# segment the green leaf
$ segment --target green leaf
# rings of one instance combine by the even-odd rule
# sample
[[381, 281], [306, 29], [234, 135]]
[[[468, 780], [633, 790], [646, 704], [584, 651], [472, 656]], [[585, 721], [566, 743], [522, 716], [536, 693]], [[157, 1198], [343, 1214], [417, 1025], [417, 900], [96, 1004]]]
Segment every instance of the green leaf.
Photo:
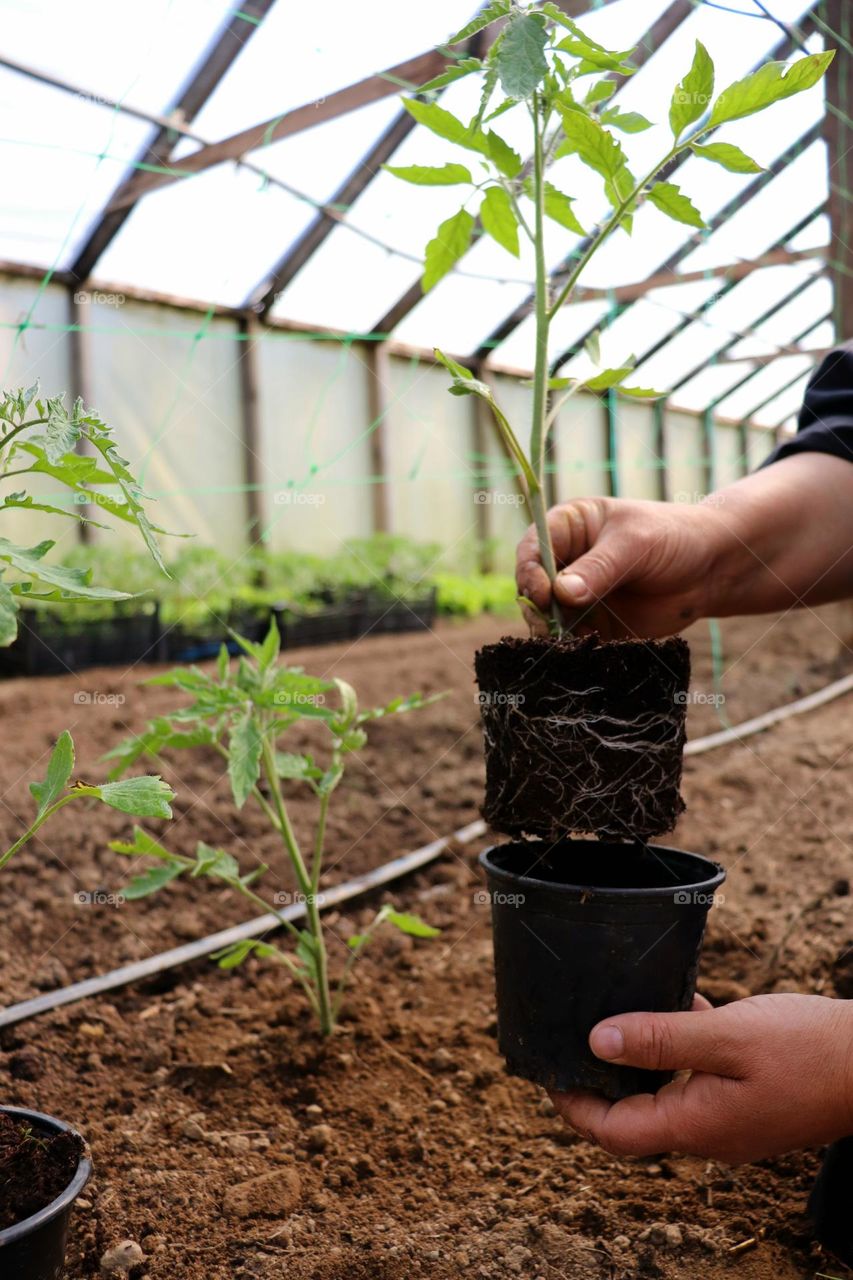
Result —
[[261, 645], [258, 656], [258, 660], [261, 671], [265, 672], [276, 664], [280, 651], [280, 631], [275, 616], [271, 614], [268, 631]]
[[440, 167], [435, 167], [415, 165], [397, 167], [389, 165], [381, 166], [393, 175], [403, 180], [417, 185], [430, 186], [442, 186], [473, 182], [470, 172], [463, 164], [447, 163]]
[[595, 119], [580, 111], [562, 111], [563, 128], [566, 136], [555, 153], [555, 160], [569, 154], [577, 154], [582, 162], [608, 180], [614, 180], [626, 165], [626, 157], [618, 140]]
[[113, 851], [124, 855], [136, 857], [141, 856], [149, 856], [164, 860], [174, 861], [174, 856], [140, 827], [134, 827], [132, 842], [118, 841], [110, 841], [108, 847]]
[[234, 800], [237, 808], [241, 809], [251, 793], [259, 778], [262, 743], [262, 734], [251, 707], [249, 707], [231, 728], [228, 747], [228, 772], [231, 783]]
[[53, 748], [48, 764], [45, 780], [40, 783], [30, 783], [30, 790], [38, 806], [37, 817], [41, 817], [54, 802], [59, 799], [66, 789], [73, 770], [75, 757], [73, 741], [70, 733], [66, 730], [61, 734]]
[[110, 807], [127, 814], [141, 817], [172, 818], [172, 811], [169, 802], [175, 797], [172, 788], [157, 775], [118, 780], [95, 786], [77, 783], [74, 790], [95, 797]]
[[192, 877], [208, 876], [213, 878], [236, 881], [240, 879], [240, 868], [235, 858], [229, 853], [221, 849], [211, 847], [203, 842], [199, 841], [196, 850], [196, 860], [191, 872]]
[[642, 132], [654, 126], [645, 116], [636, 112], [623, 112], [615, 106], [602, 112], [600, 118], [603, 124], [612, 126], [625, 133], [632, 134]]
[[7, 584], [0, 577], [0, 647], [7, 646], [13, 642], [17, 634], [17, 618], [18, 608], [15, 597]]
[[714, 88], [714, 64], [704, 46], [697, 39], [693, 62], [689, 71], [674, 90], [669, 113], [669, 120], [674, 138], [678, 140], [686, 128], [702, 116], [710, 104]]
[[516, 177], [521, 171], [523, 167], [523, 162], [519, 154], [499, 135], [490, 130], [485, 135], [488, 156], [502, 173], [511, 179]]
[[230, 665], [230, 655], [226, 644], [222, 642], [217, 657], [217, 677], [222, 684], [227, 678]]
[[[584, 100], [585, 105], [590, 106], [594, 106], [612, 96], [619, 84], [616, 81], [605, 78], [593, 84], [589, 89]], [[611, 111], [617, 112], [618, 108], [611, 108]]]
[[682, 193], [679, 187], [672, 183], [666, 182], [658, 182], [651, 187], [648, 192], [648, 197], [657, 208], [674, 220], [700, 229], [706, 226], [699, 212], [687, 196]]
[[415, 99], [403, 99], [402, 105], [416, 121], [447, 141], [482, 154], [486, 154], [486, 142], [483, 134], [474, 130], [436, 103], [425, 103]]
[[544, 191], [544, 211], [547, 217], [576, 234], [584, 236], [586, 233], [577, 218], [572, 208], [573, 199], [559, 190], [549, 182], [546, 181]]
[[426, 938], [436, 937], [440, 934], [440, 930], [428, 925], [418, 917], [410, 914], [388, 910], [385, 915], [385, 919], [400, 931], [411, 936]]
[[100, 454], [122, 492], [128, 512], [138, 528], [152, 558], [165, 576], [169, 576], [162, 558], [154, 530], [141, 503], [142, 492], [137, 482], [130, 471], [126, 460], [120, 456], [109, 431], [97, 418], [90, 414], [83, 421], [84, 425], [83, 434], [95, 450]]
[[512, 8], [512, 0], [494, 0], [478, 13], [476, 17], [448, 39], [447, 44], [456, 44], [483, 29], [498, 19], [509, 14]]
[[483, 64], [480, 59], [474, 57], [462, 58], [456, 63], [419, 88], [419, 93], [423, 94], [437, 90], [482, 69]]
[[621, 385], [616, 388], [619, 395], [640, 399], [658, 399], [663, 398], [668, 394], [654, 389], [635, 387], [626, 387]]
[[499, 245], [515, 256], [519, 257], [518, 221], [509, 195], [502, 187], [492, 186], [487, 189], [480, 208], [480, 218], [484, 229]]
[[499, 79], [504, 92], [511, 98], [521, 100], [530, 97], [544, 80], [548, 70], [548, 65], [545, 53], [548, 37], [544, 23], [539, 16], [527, 13], [513, 17], [504, 33], [496, 60]]
[[132, 598], [126, 593], [90, 585], [91, 571], [47, 563], [44, 558], [55, 544], [51, 539], [30, 548], [21, 547], [0, 536], [0, 561], [5, 561], [13, 567], [27, 580], [35, 580], [46, 583], [57, 588], [60, 594], [52, 594], [45, 598], [117, 600]]
[[72, 452], [81, 435], [80, 418], [83, 411], [82, 400], [78, 398], [71, 415], [65, 407], [62, 395], [48, 399], [47, 405], [47, 422], [43, 435], [45, 453], [50, 462], [56, 464], [65, 454]]
[[634, 361], [621, 367], [604, 370], [590, 378], [583, 380], [582, 385], [589, 390], [598, 393], [608, 390], [623, 381], [632, 371], [634, 367]]
[[405, 697], [398, 696], [383, 706], [370, 709], [360, 713], [358, 720], [360, 724], [398, 714], [403, 714], [432, 704], [443, 699], [447, 694], [441, 693], [427, 696], [421, 693], [416, 693]]
[[167, 884], [176, 879], [186, 870], [185, 863], [176, 859], [170, 859], [151, 866], [139, 875], [132, 878], [122, 891], [124, 898], [131, 901], [138, 900], [156, 893]]
[[287, 753], [275, 753], [276, 771], [281, 780], [313, 780], [322, 777], [323, 770], [315, 765], [311, 756]]
[[737, 146], [729, 143], [720, 142], [704, 145], [692, 144], [692, 151], [699, 157], [719, 164], [730, 172], [746, 174], [763, 172], [763, 168]]
[[343, 776], [344, 770], [343, 764], [337, 763], [330, 766], [323, 774], [317, 784], [317, 793], [321, 796], [326, 796], [336, 789]]
[[709, 122], [709, 128], [756, 113], [777, 102], [813, 87], [824, 75], [835, 54], [835, 49], [803, 57], [790, 65], [782, 62], [766, 63], [755, 72], [727, 87], [719, 96], [714, 105]]
[[581, 74], [589, 74], [603, 70], [618, 70], [621, 74], [632, 73], [633, 69], [625, 65], [625, 60], [634, 50], [630, 49], [619, 52], [601, 49], [585, 38], [582, 39], [567, 37], [556, 46], [558, 50], [565, 52], [578, 59], [582, 59]]
[[470, 244], [474, 227], [474, 217], [463, 208], [440, 224], [435, 236], [426, 247], [424, 271], [422, 281], [422, 287], [424, 294], [434, 287], [466, 252]]

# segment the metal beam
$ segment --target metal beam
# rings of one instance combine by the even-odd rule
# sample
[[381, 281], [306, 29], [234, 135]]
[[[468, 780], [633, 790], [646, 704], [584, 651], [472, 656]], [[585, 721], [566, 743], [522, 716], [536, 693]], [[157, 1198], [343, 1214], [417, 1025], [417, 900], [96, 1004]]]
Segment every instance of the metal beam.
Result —
[[[690, 0], [674, 0], [641, 40], [633, 57], [633, 64], [639, 69], [694, 10]], [[405, 292], [376, 324], [373, 333], [387, 335], [418, 305], [423, 295], [419, 278]], [[569, 16], [576, 17], [589, 10], [589, 3], [571, 4], [566, 0], [561, 0], [560, 6]], [[491, 348], [484, 343], [475, 354], [475, 359], [480, 362], [487, 357]], [[618, 82], [624, 82], [629, 78], [614, 74], [610, 78]], [[608, 105], [612, 105], [615, 99], [608, 99]], [[475, 235], [479, 227], [479, 221], [475, 229]], [[524, 170], [529, 169], [529, 160]]]
[[[578, 288], [572, 298], [575, 303], [596, 300], [613, 300], [619, 302], [632, 302], [642, 298], [653, 289], [668, 287], [672, 285], [718, 279], [726, 283], [738, 283], [755, 271], [778, 265], [789, 265], [816, 258], [825, 258], [827, 251], [821, 247], [798, 251], [778, 247], [771, 249], [756, 259], [742, 260], [709, 269], [700, 269], [679, 273], [674, 279], [672, 270], [660, 270], [638, 282], [611, 288]], [[790, 239], [797, 231], [787, 233], [785, 240]], [[810, 214], [808, 222], [818, 215]]]
[[389, 532], [392, 526], [391, 497], [388, 484], [387, 417], [389, 406], [390, 369], [388, 348], [383, 343], [368, 343], [364, 350], [364, 359], [367, 369], [367, 390], [368, 412], [372, 429], [368, 438], [371, 472], [373, 479], [371, 490], [373, 532]]
[[[250, 294], [245, 305], [265, 316], [270, 311], [279, 295], [320, 247], [338, 223], [326, 210], [320, 210], [300, 237], [287, 250], [268, 275]], [[378, 171], [415, 127], [416, 122], [408, 112], [402, 111], [394, 120], [327, 202], [327, 207], [342, 210], [348, 209], [362, 193], [375, 176]]]
[[[91, 334], [89, 322], [90, 296], [85, 292], [77, 291], [70, 287], [68, 291], [69, 317], [71, 325], [69, 351], [71, 391], [73, 399], [80, 397], [87, 408], [93, 404], [93, 368]], [[92, 504], [87, 502], [82, 508], [77, 508], [75, 514], [84, 518], [78, 527], [79, 539], [84, 544], [91, 542], [92, 528], [84, 520], [93, 516]], [[90, 450], [88, 443], [82, 437], [75, 446], [75, 451], [85, 456]]]
[[[711, 411], [715, 410], [717, 406], [753, 379], [760, 371], [760, 366], [751, 368], [745, 375], [712, 400], [708, 406]], [[827, 320], [832, 318], [832, 313], [828, 313], [797, 336], [796, 341], [800, 342]], [[777, 309], [789, 302], [794, 295], [788, 295], [779, 305]], [[745, 360], [749, 360], [748, 356]]]
[[400, 93], [402, 86], [417, 86], [439, 74], [457, 60], [437, 50], [430, 51], [365, 78], [319, 100], [314, 100], [214, 143], [209, 144], [171, 164], [164, 165], [165, 172], [138, 172], [123, 193], [109, 202], [108, 213], [133, 206], [143, 195], [170, 185], [180, 179], [195, 175], [226, 161], [237, 161], [250, 152], [334, 119], [362, 107]]
[[[853, 207], [849, 195], [853, 158], [850, 153], [853, 146], [853, 131], [847, 123], [853, 111], [853, 88], [850, 83], [849, 57], [841, 52], [831, 63], [826, 76], [827, 110], [823, 124], [829, 155], [829, 180], [830, 256], [834, 293], [835, 332], [838, 341], [844, 341], [853, 336]], [[850, 5], [843, 0], [824, 0], [823, 10], [827, 23], [836, 32], [851, 34]]]
[[264, 521], [260, 462], [262, 447], [261, 438], [257, 342], [258, 336], [253, 319], [246, 317], [239, 321], [239, 331], [242, 339], [239, 363], [239, 371], [241, 387], [242, 438], [248, 539], [250, 546], [256, 539]]
[[735, 366], [750, 363], [760, 368], [768, 367], [779, 359], [797, 356], [805, 356], [811, 358], [822, 358], [835, 348], [831, 347], [807, 349], [794, 344], [780, 347], [771, 353], [750, 356], [714, 358], [713, 362], [715, 366]]
[[[181, 89], [170, 108], [169, 114], [184, 123], [192, 121], [204, 105], [274, 4], [275, 0], [245, 0], [238, 9], [233, 10], [201, 63]], [[142, 164], [159, 167], [167, 164], [177, 138], [174, 128], [165, 122], [145, 145], [113, 194], [99, 220], [91, 231], [71, 268], [72, 275], [79, 280], [87, 279], [100, 257], [118, 233], [130, 214], [132, 205], [120, 205], [142, 171], [138, 166]], [[117, 202], [121, 207], [112, 209]]]

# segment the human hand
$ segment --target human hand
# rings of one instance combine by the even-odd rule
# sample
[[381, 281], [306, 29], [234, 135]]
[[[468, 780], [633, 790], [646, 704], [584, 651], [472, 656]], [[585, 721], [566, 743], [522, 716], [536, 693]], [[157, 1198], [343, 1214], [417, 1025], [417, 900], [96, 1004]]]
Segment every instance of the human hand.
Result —
[[[581, 611], [580, 632], [595, 630], [608, 639], [630, 636], [653, 637], [674, 634], [705, 614], [707, 587], [717, 548], [713, 522], [704, 507], [614, 498], [579, 499], [551, 509], [547, 516], [558, 572], [553, 594], [567, 615]], [[516, 571], [518, 590], [547, 615], [551, 600], [551, 585], [540, 560], [535, 526], [530, 527], [518, 545]], [[529, 609], [526, 616], [536, 630], [544, 630], [540, 619]]]
[[690, 1070], [692, 1074], [664, 1086], [655, 1094], [636, 1095], [613, 1103], [585, 1090], [552, 1095], [557, 1110], [572, 1128], [614, 1155], [649, 1155], [667, 1151], [699, 1155], [735, 1165], [853, 1135], [853, 1002], [808, 995], [780, 994], [752, 997], [715, 1009], [699, 997], [692, 1011], [672, 1014], [634, 1013], [606, 1019], [591, 1030], [590, 1045], [596, 1056], [611, 1062], [659, 1070]]

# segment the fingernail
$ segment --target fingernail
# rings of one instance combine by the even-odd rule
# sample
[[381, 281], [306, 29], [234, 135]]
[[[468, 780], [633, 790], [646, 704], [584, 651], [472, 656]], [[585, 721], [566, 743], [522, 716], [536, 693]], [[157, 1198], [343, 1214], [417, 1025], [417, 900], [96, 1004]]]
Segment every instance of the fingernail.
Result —
[[564, 573], [559, 575], [559, 580], [563, 593], [569, 596], [575, 602], [582, 603], [591, 597], [591, 593], [587, 584], [580, 575], [572, 573]]
[[624, 1052], [624, 1038], [620, 1028], [613, 1025], [605, 1025], [594, 1028], [590, 1035], [590, 1046], [597, 1057], [607, 1060], [613, 1060], [622, 1056]]

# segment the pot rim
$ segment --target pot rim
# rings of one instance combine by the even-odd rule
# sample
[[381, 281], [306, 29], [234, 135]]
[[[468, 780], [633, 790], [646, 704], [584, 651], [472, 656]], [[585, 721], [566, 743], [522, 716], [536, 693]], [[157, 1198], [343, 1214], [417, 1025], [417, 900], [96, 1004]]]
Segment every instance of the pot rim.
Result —
[[[37, 1212], [0, 1232], [0, 1248], [17, 1242], [49, 1223], [69, 1209], [87, 1183], [92, 1173], [92, 1162], [84, 1151], [80, 1158], [74, 1175], [66, 1187], [53, 1201]], [[4, 1114], [33, 1121], [36, 1125], [54, 1132], [78, 1133], [73, 1127], [65, 1122], [49, 1115], [27, 1108], [2, 1105], [0, 1111]]]
[[716, 890], [726, 879], [726, 872], [722, 865], [702, 855], [673, 846], [653, 845], [645, 846], [665, 854], [685, 855], [702, 863], [710, 870], [703, 879], [687, 883], [680, 882], [667, 886], [643, 887], [619, 887], [559, 882], [514, 872], [498, 865], [489, 856], [511, 845], [557, 843], [544, 841], [515, 841], [490, 846], [479, 854], [478, 861], [488, 874], [507, 884], [569, 896], [595, 895], [598, 899], [616, 902], [665, 899], [675, 894], [708, 894]]

